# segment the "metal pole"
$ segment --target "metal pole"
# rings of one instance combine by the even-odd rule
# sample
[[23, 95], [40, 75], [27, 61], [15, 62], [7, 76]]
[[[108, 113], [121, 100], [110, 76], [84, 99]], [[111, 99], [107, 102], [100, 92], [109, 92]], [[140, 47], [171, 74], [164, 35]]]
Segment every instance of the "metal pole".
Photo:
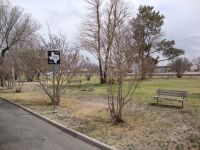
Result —
[[54, 64], [52, 65], [53, 75], [53, 113], [54, 113], [58, 112], [56, 110], [56, 104], [55, 101], [56, 103], [56, 99], [55, 86], [55, 79], [56, 69], [56, 65]]

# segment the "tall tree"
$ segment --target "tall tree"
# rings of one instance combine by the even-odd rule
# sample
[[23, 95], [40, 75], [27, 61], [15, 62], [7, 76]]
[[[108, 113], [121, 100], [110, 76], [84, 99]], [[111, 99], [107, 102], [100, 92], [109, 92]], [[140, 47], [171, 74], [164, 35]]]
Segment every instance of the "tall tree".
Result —
[[[130, 29], [134, 43], [133, 48], [137, 48], [141, 61], [141, 70], [142, 74], [141, 79], [144, 79], [146, 74], [147, 74], [147, 70], [145, 65], [147, 60], [151, 59], [155, 61], [154, 62], [156, 65], [159, 61], [163, 61], [172, 59], [184, 53], [185, 52], [181, 49], [174, 48], [175, 42], [174, 40], [170, 41], [161, 38], [162, 36], [161, 28], [164, 23], [164, 15], [161, 15], [159, 11], [155, 11], [153, 7], [151, 6], [147, 6], [143, 5], [139, 7], [139, 11], [136, 17], [131, 20], [130, 23]], [[163, 59], [159, 59], [161, 58], [161, 55]]]
[[129, 15], [128, 10], [126, 3], [122, 0], [110, 0], [107, 5], [104, 25], [103, 26], [103, 40], [104, 58], [104, 79], [107, 80], [108, 63], [109, 55], [111, 52], [113, 48], [113, 43], [114, 39], [117, 34], [117, 28], [119, 28], [124, 25], [122, 24], [126, 21], [127, 21]]
[[105, 82], [103, 74], [103, 62], [102, 42], [101, 44], [102, 36], [102, 14], [101, 12], [102, 0], [88, 0], [85, 2], [87, 2], [89, 9], [90, 12], [87, 17], [85, 22], [84, 22], [80, 31], [79, 39], [81, 47], [93, 54], [97, 58], [99, 65], [100, 82], [102, 83], [106, 83]]
[[5, 56], [6, 51], [10, 50], [12, 48], [16, 45], [21, 41], [29, 41], [31, 37], [35, 35], [35, 32], [39, 29], [39, 25], [32, 19], [31, 18], [29, 14], [24, 13], [22, 8], [16, 6], [12, 6], [9, 2], [5, 4], [6, 3], [2, 0], [0, 2], [0, 54], [1, 52], [0, 60], [0, 64], [2, 64]]
[[44, 64], [44, 61], [46, 64], [46, 53], [40, 49], [39, 48], [39, 43], [36, 41], [34, 41], [30, 43], [24, 43], [19, 46], [18, 50], [15, 51], [15, 55], [17, 58], [17, 59], [16, 63], [18, 67], [24, 74], [28, 82], [30, 82], [34, 81], [35, 76], [36, 77], [38, 78], [38, 69], [41, 70], [41, 69]]
[[[83, 24], [80, 32], [79, 39], [81, 47], [95, 55], [97, 58], [99, 63], [99, 67], [100, 79], [101, 83], [105, 83], [107, 80], [108, 56], [112, 49], [112, 45], [114, 38], [116, 35], [116, 28], [122, 24], [127, 18], [128, 16], [126, 4], [121, 0], [110, 0], [106, 2], [107, 1], [99, 0], [87, 0], [90, 10], [90, 14]], [[106, 10], [103, 14], [102, 10]]]

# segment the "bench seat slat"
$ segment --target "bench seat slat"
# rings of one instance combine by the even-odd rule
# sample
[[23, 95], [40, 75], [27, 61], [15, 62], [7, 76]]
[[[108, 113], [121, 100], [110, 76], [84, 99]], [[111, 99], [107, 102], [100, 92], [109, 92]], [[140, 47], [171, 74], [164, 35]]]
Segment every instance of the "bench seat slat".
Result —
[[69, 86], [81, 86], [82, 81], [80, 80], [69, 80], [68, 83]]
[[169, 100], [167, 99], [171, 100], [182, 101], [185, 99], [182, 98], [169, 96], [160, 96], [158, 97], [164, 99]]
[[186, 97], [186, 95], [184, 94], [179, 94], [175, 93], [177, 94], [173, 93], [159, 93], [159, 95], [169, 96], [182, 97]]

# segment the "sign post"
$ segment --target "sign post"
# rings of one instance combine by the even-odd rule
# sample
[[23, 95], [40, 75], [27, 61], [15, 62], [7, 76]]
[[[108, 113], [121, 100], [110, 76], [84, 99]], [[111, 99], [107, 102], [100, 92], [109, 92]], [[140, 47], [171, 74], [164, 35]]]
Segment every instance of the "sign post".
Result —
[[53, 111], [51, 112], [56, 113], [56, 101], [55, 88], [55, 78], [56, 72], [56, 68], [55, 64], [52, 64], [53, 78]]
[[60, 50], [59, 52], [60, 46], [57, 44], [50, 44], [50, 51], [48, 51], [48, 64], [52, 64], [53, 80], [53, 108], [52, 112], [54, 113], [58, 112], [56, 110], [56, 97], [55, 84], [56, 68], [56, 64], [60, 64]]

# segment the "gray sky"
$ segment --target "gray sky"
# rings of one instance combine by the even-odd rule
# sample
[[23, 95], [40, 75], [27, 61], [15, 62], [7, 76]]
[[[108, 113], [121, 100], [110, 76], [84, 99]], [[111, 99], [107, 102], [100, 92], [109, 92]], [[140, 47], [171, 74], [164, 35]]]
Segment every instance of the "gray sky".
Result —
[[[165, 17], [165, 23], [163, 27], [163, 31], [165, 38], [176, 41], [176, 47], [184, 49], [187, 57], [191, 59], [195, 57], [200, 57], [200, 0], [126, 0], [130, 5], [131, 9], [130, 10], [135, 15], [140, 4], [147, 4], [155, 7], [155, 9], [160, 11]], [[30, 13], [34, 19], [36, 19], [42, 26], [40, 33], [44, 34], [47, 33], [47, 23], [53, 32], [57, 32], [61, 31], [66, 35], [68, 40], [73, 42], [74, 39], [80, 25], [87, 11], [87, 8], [83, 0], [10, 0], [13, 5], [17, 5], [23, 7], [27, 13]]]

